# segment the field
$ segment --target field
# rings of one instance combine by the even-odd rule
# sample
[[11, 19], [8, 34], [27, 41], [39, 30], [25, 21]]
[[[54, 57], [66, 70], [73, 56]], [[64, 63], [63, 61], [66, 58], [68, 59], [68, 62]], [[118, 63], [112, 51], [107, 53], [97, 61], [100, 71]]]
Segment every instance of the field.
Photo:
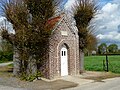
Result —
[[[104, 71], [103, 66], [103, 60], [106, 60], [106, 57], [104, 56], [85, 56], [85, 62], [84, 60], [85, 66], [85, 70], [92, 71]], [[109, 71], [115, 73], [120, 73], [120, 55], [115, 55], [113, 56], [108, 56], [109, 64]]]

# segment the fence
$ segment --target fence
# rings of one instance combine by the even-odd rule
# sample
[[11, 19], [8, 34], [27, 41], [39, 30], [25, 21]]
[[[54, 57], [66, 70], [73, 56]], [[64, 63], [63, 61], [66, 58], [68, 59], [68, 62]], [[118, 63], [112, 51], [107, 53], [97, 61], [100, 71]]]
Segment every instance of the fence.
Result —
[[113, 55], [110, 54], [106, 56], [106, 60], [103, 60], [103, 70], [108, 72], [108, 71], [116, 73], [120, 73], [120, 55], [118, 54], [119, 55], [115, 55], [111, 54]]

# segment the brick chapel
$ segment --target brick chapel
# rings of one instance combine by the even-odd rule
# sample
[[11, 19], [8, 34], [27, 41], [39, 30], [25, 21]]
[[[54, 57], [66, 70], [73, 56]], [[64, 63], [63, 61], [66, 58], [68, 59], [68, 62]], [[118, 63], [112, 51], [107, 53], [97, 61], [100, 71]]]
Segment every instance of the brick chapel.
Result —
[[[64, 13], [61, 14], [49, 19], [47, 23], [48, 24], [52, 27], [52, 32], [49, 41], [49, 52], [47, 54], [48, 56], [45, 67], [43, 68], [46, 68], [45, 71], [42, 72], [44, 77], [50, 79], [52, 79], [57, 78], [62, 76], [73, 75], [73, 76], [81, 74], [80, 73], [80, 72], [82, 69], [79, 53], [79, 41], [78, 30], [75, 24], [74, 19], [72, 21], [71, 17]], [[18, 55], [16, 52], [14, 55], [14, 61], [13, 59], [14, 64], [14, 68], [13, 73], [16, 75], [20, 68], [19, 67], [19, 60], [17, 59]], [[36, 69], [33, 69], [34, 73]]]

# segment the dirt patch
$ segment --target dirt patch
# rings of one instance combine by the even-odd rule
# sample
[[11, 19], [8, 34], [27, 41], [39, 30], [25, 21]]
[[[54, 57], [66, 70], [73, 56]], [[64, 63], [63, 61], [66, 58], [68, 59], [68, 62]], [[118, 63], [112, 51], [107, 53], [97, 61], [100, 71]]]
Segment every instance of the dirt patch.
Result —
[[10, 66], [3, 66], [5, 67], [0, 67], [0, 77], [9, 77], [13, 76], [12, 71], [13, 73], [13, 68]]
[[90, 71], [86, 71], [86, 72], [82, 74], [82, 78], [86, 79], [90, 79], [95, 81], [98, 82], [104, 82], [101, 80], [105, 79], [117, 77], [120, 77], [120, 74], [117, 74], [109, 72], [102, 72]]

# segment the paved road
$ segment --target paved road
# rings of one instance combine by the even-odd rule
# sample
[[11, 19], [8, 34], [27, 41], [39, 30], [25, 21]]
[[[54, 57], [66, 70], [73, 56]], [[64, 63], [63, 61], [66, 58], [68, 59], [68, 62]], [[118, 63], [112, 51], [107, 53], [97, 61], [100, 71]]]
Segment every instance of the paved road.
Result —
[[5, 63], [0, 63], [0, 67], [6, 66], [13, 63], [14, 62], [9, 62]]
[[[120, 90], [120, 77], [109, 79], [104, 80], [101, 82], [95, 82], [90, 80], [82, 79], [78, 78], [80, 77], [72, 77], [68, 76], [70, 77], [66, 77], [62, 79], [65, 80], [72, 81], [79, 84], [78, 86], [73, 88], [63, 89], [61, 90]], [[15, 88], [13, 87], [0, 85], [0, 90], [26, 90], [28, 89], [19, 88]]]
[[25, 89], [19, 88], [15, 88], [7, 86], [0, 85], [0, 90], [27, 90]]
[[115, 78], [103, 80], [103, 82], [93, 82], [88, 84], [80, 85], [77, 87], [69, 89], [63, 89], [66, 90], [120, 90], [120, 76], [119, 78]]

